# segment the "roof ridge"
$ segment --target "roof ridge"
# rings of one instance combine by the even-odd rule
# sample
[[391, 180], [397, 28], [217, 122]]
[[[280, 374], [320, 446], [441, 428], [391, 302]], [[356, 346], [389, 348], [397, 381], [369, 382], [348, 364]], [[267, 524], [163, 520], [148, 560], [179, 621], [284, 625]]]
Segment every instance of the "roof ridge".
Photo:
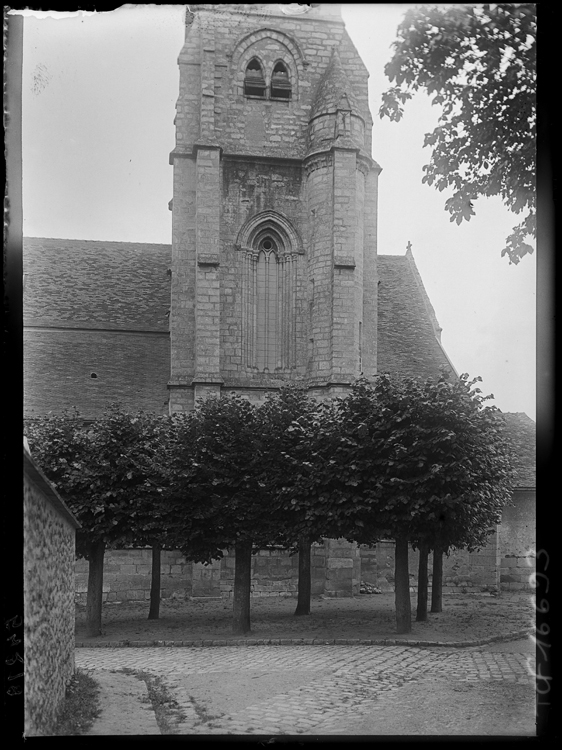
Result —
[[121, 245], [135, 245], [148, 246], [171, 247], [172, 243], [171, 242], [156, 242], [130, 241], [102, 239], [100, 240], [94, 239], [68, 238], [50, 237], [45, 237], [25, 236], [22, 238], [24, 243], [27, 241], [52, 242], [77, 243], [87, 243]]
[[403, 257], [405, 258], [412, 275], [421, 294], [424, 305], [428, 313], [437, 339], [440, 343], [440, 338], [442, 329], [439, 323], [434, 309], [424, 285], [413, 255], [409, 246], [407, 251]]

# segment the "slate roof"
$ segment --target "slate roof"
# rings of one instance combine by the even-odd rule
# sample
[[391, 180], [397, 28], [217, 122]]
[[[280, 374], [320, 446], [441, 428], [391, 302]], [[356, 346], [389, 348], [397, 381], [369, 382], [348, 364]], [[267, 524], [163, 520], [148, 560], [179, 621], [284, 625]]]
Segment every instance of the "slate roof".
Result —
[[377, 369], [379, 373], [394, 373], [412, 377], [435, 378], [439, 376], [441, 366], [445, 366], [450, 372], [456, 372], [440, 343], [440, 328], [412, 256], [409, 251], [404, 255], [379, 255], [377, 260], [379, 278], [378, 293], [378, 318]]
[[60, 239], [24, 238], [23, 271], [25, 275], [24, 300], [24, 325], [45, 327], [54, 326], [147, 331], [169, 331], [167, 312], [170, 307], [170, 282], [167, 271], [171, 263], [171, 249], [169, 245]]
[[509, 413], [503, 413], [506, 423], [507, 434], [514, 448], [514, 466], [516, 473], [516, 488], [536, 488], [536, 423], [523, 412]]
[[[170, 308], [170, 284], [167, 271], [171, 264], [171, 247], [167, 245], [95, 241], [25, 238], [23, 260], [26, 277], [24, 296], [24, 325], [28, 327], [71, 329], [84, 328], [115, 331], [168, 332], [168, 312]], [[441, 364], [454, 371], [439, 341], [440, 329], [411, 254], [378, 256], [379, 285], [378, 324], [378, 371], [402, 374], [415, 377], [438, 377]], [[164, 348], [152, 351], [153, 359], [163, 356]], [[161, 362], [158, 366], [163, 373], [169, 368], [169, 362]]]

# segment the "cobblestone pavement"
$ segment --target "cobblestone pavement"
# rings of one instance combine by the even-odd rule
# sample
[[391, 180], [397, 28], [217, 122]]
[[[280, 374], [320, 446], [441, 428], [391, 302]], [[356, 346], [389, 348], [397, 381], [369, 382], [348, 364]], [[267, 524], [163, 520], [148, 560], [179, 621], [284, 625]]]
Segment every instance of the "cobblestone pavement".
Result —
[[[419, 681], [419, 702], [423, 703], [424, 694], [432, 680], [450, 691], [489, 686], [501, 682], [525, 693], [528, 702], [533, 700], [534, 658], [532, 654], [488, 651], [481, 649], [414, 648], [410, 647], [334, 646], [269, 646], [197, 648], [143, 648], [77, 649], [76, 667], [96, 671], [140, 670], [162, 678], [176, 705], [175, 733], [182, 734], [258, 734], [262, 735], [335, 734], [377, 713], [385, 706], [399, 705], [400, 689]], [[462, 701], [460, 692], [455, 700]]]

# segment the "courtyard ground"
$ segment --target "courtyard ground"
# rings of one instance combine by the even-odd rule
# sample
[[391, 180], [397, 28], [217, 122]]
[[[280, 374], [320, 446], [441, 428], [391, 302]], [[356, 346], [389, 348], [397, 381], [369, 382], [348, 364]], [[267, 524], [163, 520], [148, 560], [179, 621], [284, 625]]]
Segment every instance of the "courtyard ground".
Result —
[[198, 648], [152, 647], [79, 648], [76, 652], [76, 664], [100, 683], [102, 713], [87, 734], [100, 735], [256, 735], [272, 737], [284, 735], [427, 735], [534, 736], [535, 730], [534, 653], [530, 638], [466, 648], [437, 647], [342, 645], [281, 645]]
[[104, 634], [97, 638], [84, 638], [84, 607], [78, 606], [76, 666], [90, 673], [100, 686], [102, 712], [88, 735], [289, 735], [342, 736], [379, 735], [534, 736], [535, 730], [534, 643], [529, 635], [534, 627], [533, 605], [530, 594], [474, 595], [444, 595], [443, 613], [429, 614], [427, 623], [416, 623], [414, 609], [412, 633], [400, 637], [395, 633], [394, 598], [390, 593], [343, 599], [313, 598], [311, 616], [294, 617], [295, 599], [286, 598], [252, 600], [252, 633], [241, 639], [231, 635], [232, 601], [163, 601], [160, 620], [147, 621], [148, 604], [104, 604]]
[[497, 597], [487, 594], [444, 594], [442, 613], [429, 613], [427, 622], [415, 622], [416, 597], [412, 593], [412, 632], [403, 636], [396, 633], [393, 593], [384, 593], [345, 598], [313, 597], [310, 616], [294, 616], [296, 599], [281, 597], [253, 598], [251, 605], [251, 633], [241, 638], [232, 634], [232, 600], [217, 599], [180, 601], [162, 600], [159, 620], [147, 620], [149, 603], [105, 603], [103, 607], [102, 636], [88, 639], [85, 634], [85, 606], [76, 605], [76, 643], [85, 646], [110, 644], [153, 646], [155, 641], [189, 645], [227, 645], [235, 641], [253, 642], [284, 641], [382, 641], [425, 645], [431, 643], [464, 643], [522, 634], [535, 626], [533, 604], [530, 593], [503, 593]]

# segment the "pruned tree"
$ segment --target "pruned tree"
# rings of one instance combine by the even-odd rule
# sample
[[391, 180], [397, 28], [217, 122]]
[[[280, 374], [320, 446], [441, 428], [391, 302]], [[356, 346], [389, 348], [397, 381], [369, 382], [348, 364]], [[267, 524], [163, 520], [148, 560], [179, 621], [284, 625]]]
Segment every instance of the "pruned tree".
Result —
[[172, 433], [168, 448], [167, 467], [170, 478], [170, 509], [169, 539], [190, 559], [205, 563], [222, 558], [225, 549], [234, 549], [235, 569], [233, 611], [233, 633], [245, 634], [251, 631], [250, 614], [251, 571], [252, 551], [270, 543], [275, 534], [266, 491], [261, 479], [264, 469], [262, 430], [258, 409], [245, 399], [235, 395], [226, 395], [220, 398], [210, 397], [197, 405], [193, 412], [172, 416]]
[[[505, 423], [501, 413], [496, 407], [484, 405], [493, 396], [483, 396], [477, 385], [482, 378], [469, 379], [466, 374], [453, 383], [443, 379], [434, 386], [425, 385], [430, 409], [426, 418], [435, 419], [437, 415], [450, 437], [441, 444], [446, 461], [455, 457], [460, 464], [460, 473], [451, 476], [455, 482], [442, 485], [446, 491], [425, 522], [418, 525], [421, 566], [425, 557], [424, 550], [433, 549], [433, 573], [431, 611], [439, 613], [442, 609], [443, 555], [454, 549], [466, 549], [471, 552], [485, 546], [489, 536], [500, 522], [503, 508], [510, 502], [513, 476], [513, 452], [505, 433]], [[424, 587], [418, 585], [418, 619], [423, 619], [425, 612], [422, 600], [427, 601], [427, 576], [423, 575]]]
[[77, 533], [77, 556], [86, 558], [89, 564], [86, 614], [87, 632], [89, 636], [101, 635], [103, 590], [103, 563], [106, 548], [146, 543], [149, 538], [153, 540], [161, 527], [158, 482], [152, 457], [162, 429], [162, 418], [144, 413], [128, 414], [114, 404], [100, 418], [88, 423], [77, 412], [43, 417], [30, 421], [25, 427], [33, 456], [57, 489], [82, 526]]
[[510, 453], [502, 433], [502, 419], [498, 409], [482, 405], [486, 399], [474, 385], [481, 379], [469, 380], [466, 374], [451, 382], [444, 373], [437, 382], [379, 376], [374, 383], [358, 381], [340, 407], [341, 445], [335, 465], [334, 480], [347, 483], [354, 507], [344, 516], [348, 534], [358, 542], [369, 543], [382, 538], [392, 538], [396, 541], [395, 583], [397, 632], [409, 632], [411, 628], [411, 612], [408, 564], [408, 543], [446, 549], [451, 546], [473, 548], [485, 543], [491, 527], [501, 518], [501, 511], [510, 498]]
[[433, 96], [432, 103], [441, 107], [438, 126], [425, 136], [424, 146], [432, 147], [431, 159], [424, 169], [423, 182], [440, 190], [453, 189], [444, 207], [458, 224], [474, 215], [474, 203], [477, 198], [499, 195], [511, 212], [525, 215], [508, 237], [501, 254], [515, 264], [534, 249], [528, 242], [536, 237], [535, 151], [536, 127], [536, 4], [519, 4], [422, 5], [408, 11], [398, 28], [393, 57], [385, 68], [385, 75], [396, 84], [383, 94], [379, 115], [395, 121], [401, 120], [405, 103], [420, 89]]
[[274, 542], [293, 551], [298, 551], [299, 567], [296, 615], [309, 615], [311, 605], [311, 549], [313, 544], [331, 535], [339, 535], [339, 528], [327, 505], [330, 494], [325, 481], [325, 468], [330, 459], [337, 431], [334, 406], [331, 401], [318, 402], [309, 396], [304, 388], [293, 385], [282, 388], [277, 394], [269, 396], [260, 408], [260, 416], [263, 425], [264, 449], [267, 459], [264, 463], [265, 471], [262, 480], [270, 498], [270, 507], [275, 519], [276, 536]]

